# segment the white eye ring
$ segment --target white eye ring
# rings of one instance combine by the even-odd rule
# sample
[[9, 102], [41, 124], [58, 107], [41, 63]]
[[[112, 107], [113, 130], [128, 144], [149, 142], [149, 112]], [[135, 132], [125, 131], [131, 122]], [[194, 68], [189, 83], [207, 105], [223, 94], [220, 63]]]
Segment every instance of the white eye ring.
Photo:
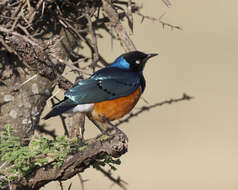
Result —
[[140, 61], [138, 60], [136, 60], [136, 64], [140, 64]]

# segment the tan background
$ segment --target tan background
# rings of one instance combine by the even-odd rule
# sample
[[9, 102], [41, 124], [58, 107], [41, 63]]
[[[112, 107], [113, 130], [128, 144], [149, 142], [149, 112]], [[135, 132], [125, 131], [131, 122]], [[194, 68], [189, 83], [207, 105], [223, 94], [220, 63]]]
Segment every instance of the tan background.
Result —
[[[238, 55], [238, 26], [237, 22], [238, 14], [238, 0], [182, 0], [178, 1], [172, 0], [173, 6], [168, 9], [159, 1], [136, 1], [144, 6], [143, 14], [158, 17], [166, 12], [164, 20], [172, 24], [177, 24], [183, 26], [183, 31], [164, 29], [160, 24], [145, 20], [143, 24], [140, 24], [140, 18], [135, 16], [135, 33], [133, 39], [138, 49], [150, 53], [158, 52], [160, 55], [149, 62], [144, 73], [147, 80], [147, 88], [143, 96], [152, 104], [168, 99], [181, 97], [183, 92], [195, 97], [195, 99], [170, 105], [163, 105], [141, 115], [121, 127], [129, 136], [129, 152], [121, 158], [122, 162], [116, 173], [129, 183], [128, 190], [140, 190], [144, 189], [157, 190], [238, 190], [238, 118], [237, 114], [238, 106], [238, 92], [237, 79], [238, 65], [237, 61]], [[100, 189], [120, 189], [116, 186], [111, 187], [111, 183], [99, 173], [89, 168], [82, 176], [90, 181], [85, 183], [85, 190]], [[110, 38], [104, 40], [100, 40], [100, 51], [103, 55], [107, 55], [109, 61], [114, 61], [112, 60], [124, 51], [116, 43], [111, 51]], [[43, 189], [61, 189], [57, 183], [51, 183]], [[77, 180], [73, 183], [72, 190], [81, 189], [78, 178], [73, 178]], [[87, 136], [97, 132], [92, 126], [87, 126]], [[72, 180], [63, 183], [66, 188]], [[137, 107], [142, 106], [145, 102], [141, 101]], [[53, 119], [48, 124], [60, 121]]]

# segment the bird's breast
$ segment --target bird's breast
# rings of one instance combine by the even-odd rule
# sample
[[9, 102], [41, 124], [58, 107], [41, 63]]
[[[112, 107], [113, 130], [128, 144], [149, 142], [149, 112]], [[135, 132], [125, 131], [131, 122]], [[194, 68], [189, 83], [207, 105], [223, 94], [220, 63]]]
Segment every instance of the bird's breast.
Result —
[[122, 117], [126, 114], [130, 112], [134, 107], [138, 101], [140, 97], [142, 90], [141, 86], [140, 88], [139, 86], [131, 95], [114, 99], [95, 103], [94, 106], [92, 113], [93, 118], [101, 122], [102, 122], [102, 117], [103, 117], [109, 121], [112, 121], [118, 119]]

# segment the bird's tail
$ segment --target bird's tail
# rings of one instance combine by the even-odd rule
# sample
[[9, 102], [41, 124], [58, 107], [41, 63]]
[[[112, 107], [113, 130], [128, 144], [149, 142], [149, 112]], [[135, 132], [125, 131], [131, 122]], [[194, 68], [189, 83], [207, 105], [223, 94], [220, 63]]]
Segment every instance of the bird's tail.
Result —
[[76, 103], [71, 100], [67, 98], [65, 98], [65, 99], [55, 105], [51, 111], [45, 116], [44, 115], [43, 119], [46, 120], [52, 117], [56, 116], [65, 112], [69, 110], [78, 104], [76, 104]]

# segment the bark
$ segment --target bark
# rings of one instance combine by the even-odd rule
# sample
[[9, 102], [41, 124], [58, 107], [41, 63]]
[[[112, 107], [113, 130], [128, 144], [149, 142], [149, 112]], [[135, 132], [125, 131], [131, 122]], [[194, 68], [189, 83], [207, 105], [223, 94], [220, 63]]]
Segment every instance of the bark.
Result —
[[[34, 131], [38, 124], [47, 99], [50, 97], [59, 75], [63, 73], [65, 66], [64, 64], [60, 63], [53, 59], [47, 60], [48, 54], [49, 51], [53, 51], [56, 56], [62, 57], [66, 57], [67, 54], [61, 43], [57, 40], [50, 42], [55, 44], [53, 49], [44, 49], [49, 42], [28, 42], [21, 36], [12, 36], [9, 40], [9, 47], [15, 52], [17, 56], [5, 51], [2, 51], [2, 60], [0, 63], [2, 81], [4, 81], [0, 87], [1, 96], [0, 97], [1, 106], [0, 119], [0, 128], [9, 123], [16, 131], [16, 135], [20, 137], [23, 141], [28, 139], [33, 135]], [[54, 63], [54, 67], [50, 66]]]

